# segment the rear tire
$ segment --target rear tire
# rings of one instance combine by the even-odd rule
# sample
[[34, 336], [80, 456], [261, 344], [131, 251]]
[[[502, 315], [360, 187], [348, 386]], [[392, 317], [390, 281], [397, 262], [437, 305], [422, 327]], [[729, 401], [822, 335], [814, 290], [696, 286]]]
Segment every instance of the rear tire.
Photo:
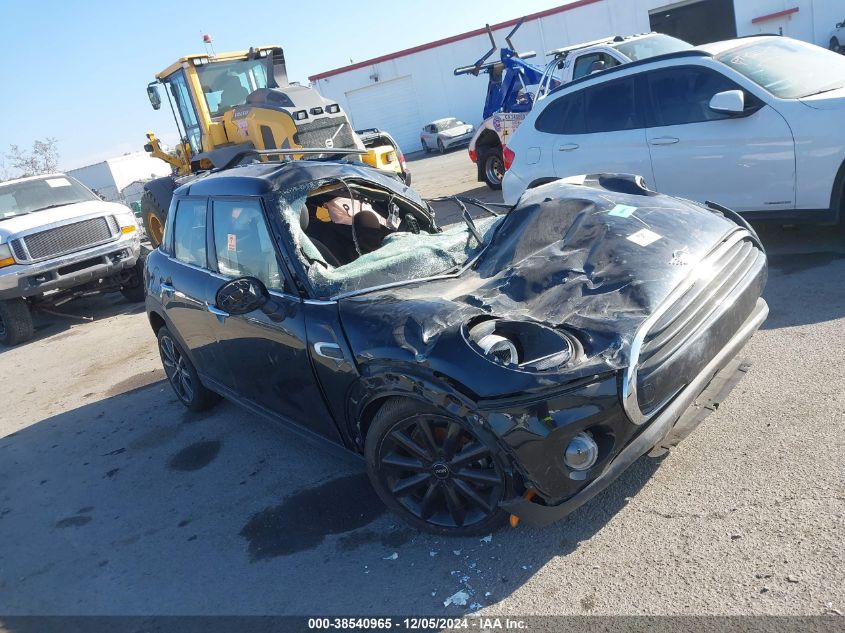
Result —
[[479, 161], [480, 169], [483, 180], [491, 190], [501, 190], [502, 186], [502, 181], [505, 172], [501, 146], [485, 148], [479, 155]]
[[31, 313], [25, 300], [21, 298], [0, 301], [0, 345], [13, 346], [24, 342], [32, 338], [34, 334], [34, 330]]
[[830, 41], [830, 45], [829, 46], [830, 50], [837, 53], [841, 52], [841, 47], [837, 37], [832, 37]]
[[194, 412], [198, 412], [208, 409], [220, 400], [220, 396], [203, 386], [194, 367], [177, 341], [166, 327], [161, 327], [157, 334], [160, 354], [167, 378], [177, 397], [185, 407]]
[[422, 148], [425, 154], [429, 154], [431, 151], [424, 140], [421, 140], [421, 142]]
[[499, 527], [509, 516], [498, 504], [513, 495], [512, 480], [500, 448], [494, 438], [477, 425], [418, 401], [395, 397], [384, 404], [373, 419], [365, 440], [365, 454], [369, 478], [376, 492], [388, 508], [415, 528], [443, 536], [468, 536], [489, 533]]

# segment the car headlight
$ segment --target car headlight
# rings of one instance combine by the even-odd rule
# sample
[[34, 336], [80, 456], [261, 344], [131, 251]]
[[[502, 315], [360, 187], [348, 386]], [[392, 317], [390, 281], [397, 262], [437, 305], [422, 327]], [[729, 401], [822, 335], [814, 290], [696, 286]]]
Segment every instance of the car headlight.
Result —
[[0, 268], [6, 267], [15, 264], [16, 262], [13, 256], [9, 244], [0, 244]]
[[130, 234], [136, 232], [138, 228], [137, 221], [133, 213], [121, 213], [115, 216], [120, 228], [122, 234]]
[[473, 349], [492, 361], [503, 365], [526, 370], [543, 371], [559, 368], [573, 361], [578, 354], [580, 347], [575, 339], [560, 331], [534, 322], [514, 321], [499, 319], [485, 319], [474, 323], [464, 328], [465, 338]]

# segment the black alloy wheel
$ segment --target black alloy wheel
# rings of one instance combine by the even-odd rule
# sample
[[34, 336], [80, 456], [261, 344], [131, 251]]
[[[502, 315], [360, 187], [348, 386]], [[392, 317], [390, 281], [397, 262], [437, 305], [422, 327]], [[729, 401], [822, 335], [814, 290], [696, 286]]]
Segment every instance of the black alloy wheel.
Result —
[[207, 409], [219, 399], [218, 395], [203, 386], [194, 367], [179, 345], [165, 326], [158, 331], [158, 339], [160, 355], [167, 379], [180, 401], [189, 409], [193, 411], [201, 411]]
[[487, 533], [499, 526], [508, 516], [499, 506], [510, 490], [510, 480], [496, 444], [484, 438], [478, 429], [468, 422], [408, 400], [394, 400], [384, 405], [371, 426], [366, 443], [368, 469], [373, 486], [386, 505], [415, 527], [438, 534], [460, 536]]

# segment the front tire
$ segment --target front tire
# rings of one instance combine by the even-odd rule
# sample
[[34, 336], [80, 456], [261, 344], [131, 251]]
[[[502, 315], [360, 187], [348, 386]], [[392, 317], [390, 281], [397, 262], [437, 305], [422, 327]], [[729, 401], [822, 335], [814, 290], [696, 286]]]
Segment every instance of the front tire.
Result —
[[0, 301], [0, 345], [13, 346], [24, 342], [32, 338], [34, 334], [34, 328], [31, 313], [25, 300], [21, 298]]
[[481, 167], [481, 174], [484, 181], [491, 190], [500, 190], [502, 187], [502, 182], [505, 172], [504, 164], [501, 147], [496, 147], [488, 147], [479, 155], [479, 164]]
[[157, 333], [160, 355], [168, 381], [182, 404], [190, 410], [196, 412], [205, 410], [213, 406], [221, 397], [203, 386], [193, 365], [167, 327], [161, 327]]
[[438, 138], [437, 144], [438, 150], [440, 154], [444, 154], [446, 150], [442, 140]]
[[512, 482], [501, 451], [493, 438], [478, 426], [415, 400], [396, 398], [385, 403], [373, 419], [365, 441], [365, 454], [369, 478], [376, 492], [388, 508], [415, 528], [443, 536], [467, 536], [490, 533], [503, 523], [508, 515], [498, 504], [512, 494]]
[[125, 299], [133, 303], [139, 303], [145, 301], [144, 272], [145, 257], [141, 255], [138, 259], [132, 269], [129, 278], [125, 283], [121, 285], [120, 290]]

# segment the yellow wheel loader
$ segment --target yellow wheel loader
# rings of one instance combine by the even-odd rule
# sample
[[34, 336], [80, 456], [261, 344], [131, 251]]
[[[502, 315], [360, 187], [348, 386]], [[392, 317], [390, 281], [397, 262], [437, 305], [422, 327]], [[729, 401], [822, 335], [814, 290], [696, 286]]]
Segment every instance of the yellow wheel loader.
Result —
[[[345, 150], [359, 150], [363, 162], [392, 173], [410, 185], [410, 176], [400, 149], [388, 134], [366, 134], [363, 138], [357, 134], [339, 104], [323, 97], [312, 88], [288, 82], [283, 51], [280, 46], [264, 46], [242, 51], [214, 55], [200, 54], [183, 57], [156, 75], [156, 80], [147, 86], [147, 93], [153, 109], [161, 109], [162, 101], [159, 86], [163, 87], [179, 132], [180, 142], [172, 151], [165, 151], [154, 133], [147, 133], [146, 152], [171, 164], [174, 175], [147, 182], [141, 201], [141, 213], [148, 237], [154, 248], [160, 244], [171, 198], [175, 188], [191, 180], [200, 171], [225, 168], [248, 150], [285, 150], [284, 156], [294, 159], [320, 157], [331, 158]], [[297, 148], [303, 148], [303, 154], [290, 153]]]

